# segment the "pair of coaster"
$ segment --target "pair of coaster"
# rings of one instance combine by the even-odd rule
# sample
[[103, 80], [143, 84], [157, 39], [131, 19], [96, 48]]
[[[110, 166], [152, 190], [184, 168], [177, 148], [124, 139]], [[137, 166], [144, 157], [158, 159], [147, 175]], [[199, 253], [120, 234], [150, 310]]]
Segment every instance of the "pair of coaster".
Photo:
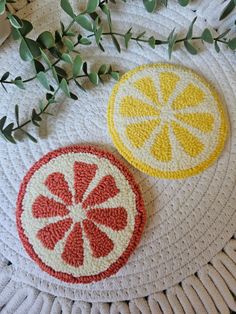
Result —
[[[74, 283], [89, 283], [103, 279], [116, 273], [127, 261], [139, 242], [145, 223], [145, 211], [140, 191], [131, 174], [126, 167], [111, 154], [91, 146], [73, 146], [52, 151], [34, 164], [25, 177], [20, 189], [17, 206], [17, 225], [20, 237], [27, 252], [43, 270], [63, 281]], [[158, 64], [138, 67], [124, 75], [113, 91], [110, 99], [108, 111], [108, 126], [115, 145], [121, 154], [133, 165], [145, 173], [162, 178], [182, 178], [196, 174], [207, 168], [221, 154], [227, 134], [228, 126], [225, 112], [217, 94], [203, 79], [193, 72], [185, 68], [172, 65]]]

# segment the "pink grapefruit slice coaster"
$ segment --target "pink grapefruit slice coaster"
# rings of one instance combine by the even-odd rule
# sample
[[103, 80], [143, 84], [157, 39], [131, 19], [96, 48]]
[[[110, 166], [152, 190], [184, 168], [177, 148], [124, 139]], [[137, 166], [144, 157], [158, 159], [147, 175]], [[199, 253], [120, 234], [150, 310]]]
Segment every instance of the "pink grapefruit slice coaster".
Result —
[[16, 214], [17, 220], [17, 226], [20, 238], [26, 250], [32, 259], [39, 265], [41, 269], [60, 280], [72, 283], [88, 283], [104, 279], [116, 273], [127, 261], [139, 242], [145, 223], [145, 211], [141, 194], [138, 186], [127, 168], [110, 153], [91, 146], [71, 146], [50, 152], [36, 162], [26, 175], [21, 185], [18, 197]]

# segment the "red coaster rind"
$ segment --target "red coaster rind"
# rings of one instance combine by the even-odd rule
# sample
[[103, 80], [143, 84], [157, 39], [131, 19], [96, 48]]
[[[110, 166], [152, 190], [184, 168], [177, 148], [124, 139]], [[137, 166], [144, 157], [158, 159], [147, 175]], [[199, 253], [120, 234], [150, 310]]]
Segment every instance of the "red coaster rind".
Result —
[[[24, 247], [31, 258], [39, 265], [41, 269], [53, 276], [63, 281], [76, 284], [77, 283], [86, 284], [104, 279], [116, 273], [121, 267], [125, 265], [128, 259], [139, 243], [146, 221], [146, 215], [143, 201], [139, 187], [128, 169], [116, 158], [110, 153], [92, 146], [75, 146], [60, 148], [54, 151], [50, 152], [44, 156], [32, 166], [24, 178], [18, 195], [16, 213], [16, 222], [19, 235]], [[135, 224], [134, 231], [127, 248], [119, 258], [104, 271], [96, 275], [75, 277], [76, 276], [62, 272], [56, 271], [44, 263], [34, 250], [25, 233], [22, 224], [21, 217], [23, 212], [23, 208], [22, 204], [24, 196], [26, 192], [29, 181], [36, 171], [51, 160], [63, 154], [67, 154], [70, 153], [86, 153], [95, 155], [100, 158], [106, 157], [111, 163], [113, 165], [117, 167], [125, 177], [129, 183], [136, 198], [136, 208], [138, 213], [135, 218]]]

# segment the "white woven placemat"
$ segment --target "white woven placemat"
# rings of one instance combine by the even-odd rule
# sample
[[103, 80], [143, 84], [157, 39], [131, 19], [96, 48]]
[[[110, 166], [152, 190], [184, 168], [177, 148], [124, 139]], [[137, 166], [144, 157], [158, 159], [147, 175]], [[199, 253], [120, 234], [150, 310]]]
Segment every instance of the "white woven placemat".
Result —
[[[53, 149], [72, 144], [95, 143], [107, 148], [121, 158], [114, 148], [107, 131], [106, 116], [107, 102], [114, 82], [93, 89], [85, 94], [75, 89], [80, 98], [76, 102], [61, 98], [60, 103], [54, 107], [55, 117], [49, 117], [40, 130], [40, 139], [38, 145], [25, 141], [16, 146], [0, 142], [0, 167], [1, 171], [0, 184], [0, 250], [2, 257], [0, 280], [0, 307], [3, 313], [57, 313], [61, 311], [65, 313], [110, 313], [171, 313], [172, 309], [175, 313], [214, 313], [219, 312], [226, 313], [231, 309], [236, 311], [236, 304], [232, 294], [236, 292], [236, 242], [233, 238], [236, 226], [236, 84], [235, 75], [236, 63], [231, 52], [225, 51], [220, 54], [215, 53], [212, 47], [204, 46], [198, 56], [192, 56], [182, 49], [175, 52], [171, 62], [189, 67], [205, 77], [218, 91], [228, 110], [231, 126], [231, 134], [224, 151], [217, 163], [202, 174], [189, 179], [178, 181], [158, 180], [141, 173], [127, 164], [134, 175], [142, 190], [148, 214], [148, 222], [141, 243], [126, 265], [116, 275], [98, 283], [85, 285], [73, 285], [60, 282], [40, 270], [24, 251], [17, 234], [15, 222], [15, 204], [20, 182], [30, 166], [44, 154]], [[186, 30], [195, 14], [188, 9], [172, 4], [169, 8], [152, 15], [144, 12], [141, 1], [133, 1], [128, 4], [121, 3], [114, 6], [113, 17], [118, 30], [125, 31], [133, 24], [138, 31], [144, 30], [157, 36], [166, 35], [177, 25], [177, 30]], [[141, 64], [156, 62], [169, 62], [165, 46], [154, 50], [145, 46], [143, 50], [133, 42], [128, 51], [118, 54], [108, 40], [105, 44], [106, 52], [102, 53], [92, 47], [87, 47], [82, 53], [85, 59], [91, 62], [92, 66], [108, 63], [121, 67], [123, 72]], [[19, 103], [22, 117], [26, 117], [31, 108], [35, 107], [44, 92], [36, 81], [28, 84], [24, 92], [11, 87], [1, 100], [0, 116], [7, 114], [10, 119], [14, 117], [14, 104]], [[57, 1], [45, 1], [32, 2], [20, 12], [21, 16], [33, 20], [39, 31], [56, 28], [58, 21]], [[28, 77], [31, 73], [30, 66], [20, 60], [16, 51], [17, 44], [9, 40], [1, 48], [0, 56], [1, 70]], [[196, 24], [196, 32], [200, 31], [208, 24], [200, 16]]]

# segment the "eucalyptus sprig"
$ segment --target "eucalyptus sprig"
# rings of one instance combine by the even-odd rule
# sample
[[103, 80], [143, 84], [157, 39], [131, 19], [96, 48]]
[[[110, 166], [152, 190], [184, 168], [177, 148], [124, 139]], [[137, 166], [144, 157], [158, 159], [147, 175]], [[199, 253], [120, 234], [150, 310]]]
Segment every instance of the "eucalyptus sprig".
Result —
[[[168, 4], [168, 0], [143, 0], [143, 3], [147, 11], [151, 13], [155, 11], [158, 5], [164, 5], [166, 8]], [[178, 3], [182, 6], [187, 6], [189, 4], [190, 0], [178, 0]]]
[[[89, 71], [88, 63], [80, 56], [80, 47], [83, 46], [91, 45], [93, 40], [101, 51], [105, 51], [104, 42], [104, 36], [110, 38], [118, 52], [122, 53], [121, 39], [126, 49], [128, 49], [131, 41], [135, 42], [140, 46], [146, 44], [154, 49], [161, 45], [166, 45], [170, 59], [173, 52], [181, 42], [190, 54], [196, 55], [198, 50], [193, 42], [199, 41], [209, 44], [213, 44], [216, 51], [220, 53], [221, 47], [220, 45], [224, 45], [232, 50], [236, 50], [236, 38], [228, 38], [229, 29], [216, 37], [211, 30], [207, 28], [202, 31], [200, 35], [194, 35], [194, 25], [197, 19], [194, 18], [188, 29], [184, 37], [179, 35], [174, 28], [166, 38], [157, 38], [152, 35], [147, 37], [146, 32], [137, 33], [131, 28], [123, 33], [117, 32], [113, 26], [110, 6], [110, 2], [116, 2], [113, 0], [88, 0], [87, 5], [84, 11], [78, 13], [73, 10], [69, 0], [60, 0], [61, 7], [71, 20], [66, 27], [61, 21], [61, 28], [53, 33], [45, 31], [40, 34], [36, 40], [29, 37], [33, 27], [32, 23], [8, 12], [7, 15], [12, 27], [12, 35], [14, 39], [19, 41], [19, 53], [22, 60], [29, 62], [33, 65], [36, 74], [31, 77], [23, 79], [21, 75], [16, 76], [12, 76], [9, 72], [3, 73], [0, 79], [0, 84], [6, 92], [9, 85], [14, 85], [19, 88], [25, 89], [28, 82], [38, 80], [42, 86], [46, 91], [45, 99], [41, 101], [38, 108], [33, 108], [30, 116], [27, 120], [22, 122], [20, 118], [20, 109], [19, 105], [15, 105], [15, 121], [9, 123], [7, 117], [3, 116], [0, 120], [0, 134], [4, 139], [15, 144], [17, 140], [16, 133], [20, 132], [34, 142], [38, 141], [26, 129], [28, 125], [33, 125], [38, 128], [44, 116], [50, 114], [51, 105], [57, 103], [57, 95], [60, 91], [67, 97], [77, 100], [79, 97], [71, 92], [71, 83], [84, 91], [86, 91], [82, 84], [81, 79], [88, 79], [92, 84], [97, 85], [102, 82], [104, 76], [109, 76], [116, 80], [119, 80], [119, 71], [113, 69], [110, 65], [102, 64], [97, 71]], [[187, 4], [188, 1], [178, 1], [182, 5]], [[102, 16], [105, 17], [105, 22]], [[79, 26], [79, 33], [77, 29]]]

